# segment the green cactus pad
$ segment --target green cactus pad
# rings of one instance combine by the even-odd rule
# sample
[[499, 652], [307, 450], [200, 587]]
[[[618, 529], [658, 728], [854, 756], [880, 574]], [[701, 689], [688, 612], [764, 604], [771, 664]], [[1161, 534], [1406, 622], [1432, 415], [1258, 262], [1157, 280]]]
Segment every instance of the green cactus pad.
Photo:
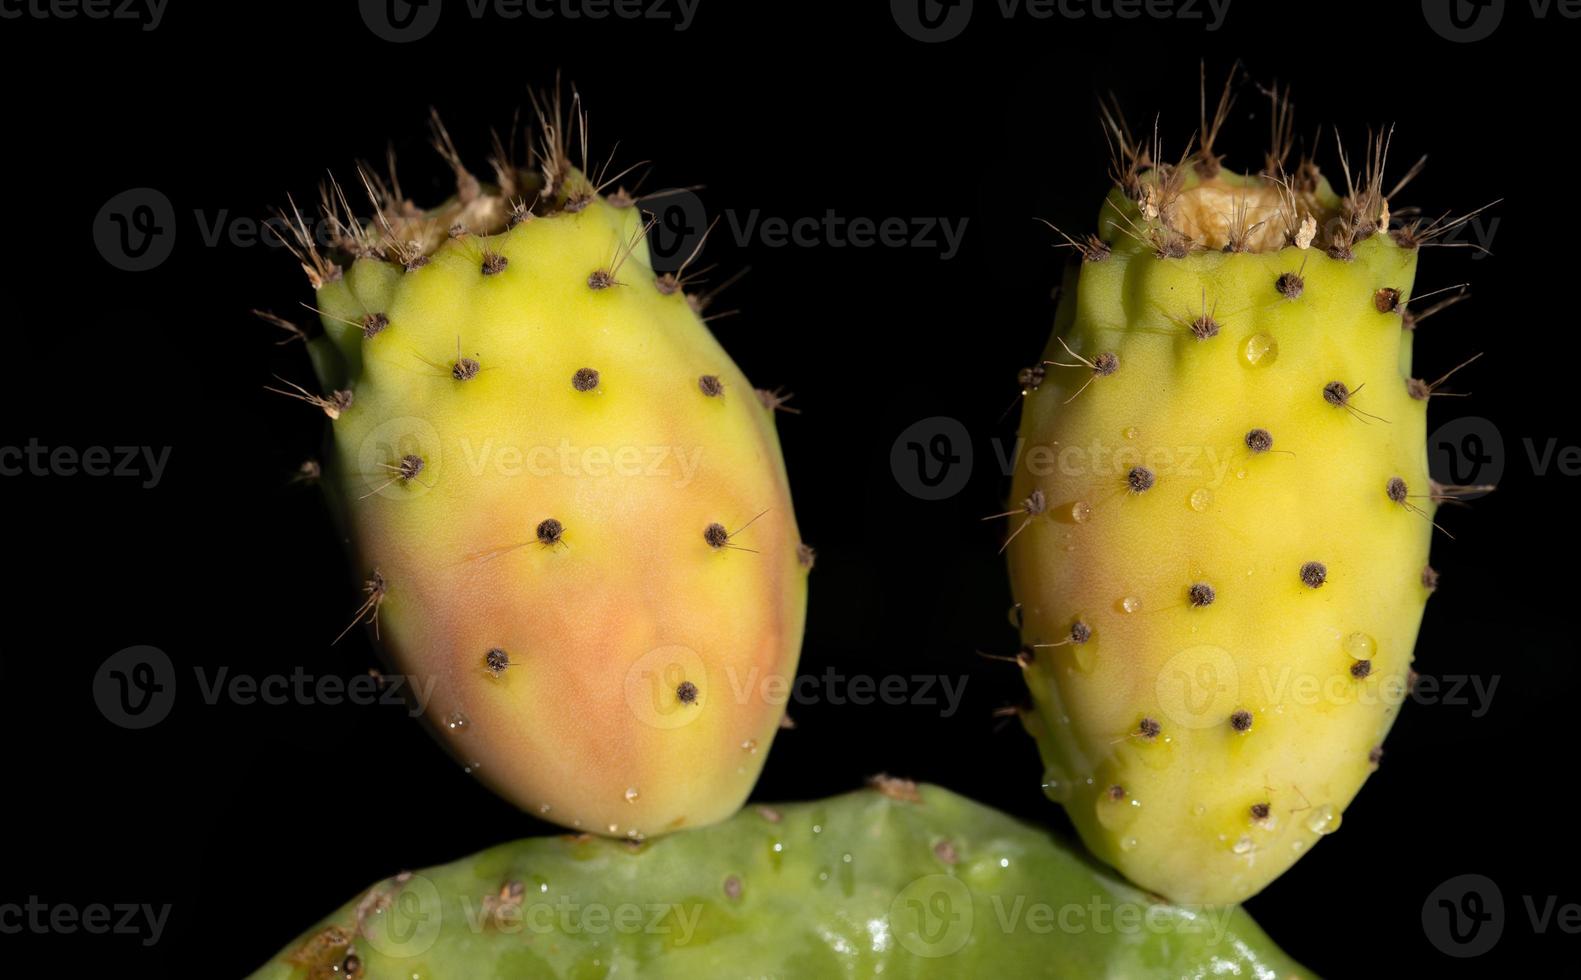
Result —
[[1308, 977], [1236, 906], [1189, 908], [1168, 905], [1104, 873], [1070, 846], [1033, 827], [937, 787], [886, 779], [871, 789], [812, 803], [750, 808], [721, 825], [635, 843], [583, 836], [530, 839], [500, 846], [454, 863], [381, 881], [316, 926], [254, 975], [261, 980], [595, 977], [1128, 977]]

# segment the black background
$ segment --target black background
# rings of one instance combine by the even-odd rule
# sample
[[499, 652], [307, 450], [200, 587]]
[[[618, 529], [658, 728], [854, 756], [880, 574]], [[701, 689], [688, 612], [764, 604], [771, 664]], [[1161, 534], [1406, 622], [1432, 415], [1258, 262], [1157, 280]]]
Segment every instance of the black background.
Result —
[[[1433, 556], [1445, 582], [1428, 609], [1416, 665], [1427, 676], [1498, 678], [1490, 712], [1447, 703], [1408, 705], [1343, 829], [1248, 905], [1288, 952], [1324, 975], [1472, 975], [1573, 957], [1578, 938], [1533, 927], [1524, 900], [1581, 902], [1573, 872], [1575, 478], [1535, 467], [1524, 442], [1581, 443], [1574, 406], [1575, 177], [1570, 146], [1581, 24], [1513, 2], [1492, 38], [1455, 45], [1431, 31], [1418, 4], [1233, 2], [1221, 30], [1186, 20], [1004, 19], [984, 0], [961, 38], [925, 45], [903, 34], [885, 4], [701, 4], [696, 23], [472, 19], [454, 2], [431, 37], [401, 45], [374, 36], [352, 3], [173, 3], [158, 28], [81, 20], [0, 20], [9, 223], [1, 244], [11, 353], [1, 394], [5, 445], [173, 447], [162, 483], [55, 475], [4, 477], [10, 624], [0, 655], [5, 761], [0, 901], [172, 903], [168, 929], [152, 948], [129, 936], [0, 936], [0, 944], [74, 974], [102, 961], [130, 975], [240, 976], [372, 879], [547, 829], [475, 785], [399, 707], [205, 704], [191, 670], [357, 676], [375, 662], [360, 632], [331, 647], [360, 598], [316, 493], [288, 485], [293, 467], [318, 449], [322, 417], [261, 390], [275, 372], [306, 380], [306, 359], [246, 313], [255, 306], [289, 313], [311, 294], [282, 249], [204, 240], [206, 225], [245, 232], [291, 194], [311, 200], [327, 167], [342, 175], [395, 141], [408, 194], [431, 201], [448, 192], [448, 172], [426, 148], [425, 113], [434, 104], [480, 173], [488, 134], [559, 70], [585, 95], [596, 154], [656, 161], [645, 188], [693, 184], [713, 214], [969, 219], [962, 249], [776, 247], [716, 232], [708, 258], [752, 271], [720, 302], [743, 310], [715, 330], [757, 385], [788, 385], [803, 413], [780, 421], [803, 536], [819, 548], [802, 672], [969, 677], [962, 706], [792, 704], [798, 728], [778, 739], [754, 798], [798, 799], [844, 792], [879, 770], [935, 782], [1059, 829], [1069, 823], [1041, 794], [1034, 744], [992, 711], [1020, 699], [1015, 669], [973, 655], [1014, 649], [994, 512], [1006, 488], [989, 440], [1009, 435], [1014, 372], [1042, 348], [1062, 258], [1034, 215], [1086, 231], [1107, 183], [1095, 99], [1112, 89], [1140, 127], [1156, 112], [1174, 148], [1196, 127], [1199, 58], [1215, 80], [1239, 56], [1255, 81], [1293, 84], [1301, 134], [1337, 121], [1355, 148], [1368, 127], [1397, 122], [1392, 172], [1430, 151], [1430, 166], [1403, 199], [1435, 214], [1499, 199], [1489, 258], [1447, 247], [1424, 253], [1417, 291], [1472, 280], [1474, 299], [1422, 325], [1417, 372], [1431, 378], [1477, 350], [1488, 354], [1460, 383], [1474, 398], [1434, 403], [1433, 425], [1467, 414], [1490, 419], [1503, 441], [1502, 489], [1469, 509], [1446, 510]], [[180, 689], [169, 719], [143, 732], [113, 726], [94, 707], [93, 678], [107, 656], [136, 643], [159, 646], [176, 662]], [[915, 499], [890, 472], [890, 446], [905, 427], [931, 415], [958, 418], [973, 435], [977, 463], [964, 491], [940, 503]], [[100, 256], [90, 228], [108, 198], [135, 186], [159, 189], [176, 207], [173, 254], [153, 272], [123, 273]], [[1422, 904], [1441, 882], [1467, 872], [1491, 877], [1505, 898], [1504, 936], [1487, 956], [1448, 958], [1424, 934]], [[1248, 85], [1223, 146], [1233, 167], [1261, 162], [1264, 101]]]

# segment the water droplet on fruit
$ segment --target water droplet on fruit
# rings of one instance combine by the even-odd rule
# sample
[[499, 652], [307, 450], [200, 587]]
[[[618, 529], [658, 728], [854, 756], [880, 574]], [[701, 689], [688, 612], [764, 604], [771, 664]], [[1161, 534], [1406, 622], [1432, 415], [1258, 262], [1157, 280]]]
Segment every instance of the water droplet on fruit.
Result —
[[635, 788], [627, 788], [624, 794], [625, 800], [629, 803], [634, 803], [639, 797], [639, 791]]
[[757, 750], [758, 744], [755, 739], [746, 739], [741, 744], [742, 750], [755, 754]]
[[1141, 607], [1141, 599], [1135, 596], [1126, 596], [1121, 600], [1120, 607], [1122, 611], [1129, 614], [1137, 612]]
[[1120, 830], [1129, 827], [1140, 815], [1141, 802], [1127, 793], [1121, 798], [1115, 800], [1113, 788], [1100, 791], [1096, 808], [1097, 817], [1101, 825], [1110, 830]]
[[1138, 839], [1134, 836], [1127, 836], [1118, 843], [1122, 851], [1130, 851], [1135, 849], [1138, 845]]
[[1128, 738], [1127, 743], [1127, 750], [1146, 767], [1155, 770], [1163, 770], [1169, 768], [1174, 759], [1175, 749], [1175, 740], [1167, 734], [1161, 734], [1150, 739], [1137, 736]]
[[464, 730], [469, 726], [469, 721], [465, 715], [460, 711], [456, 711], [451, 713], [446, 722], [446, 727], [452, 731], [459, 731]]
[[1205, 813], [1206, 809], [1204, 804], [1199, 803], [1194, 806], [1192, 811], [1194, 816], [1201, 816]]
[[1124, 770], [1118, 762], [1112, 760], [1102, 765], [1094, 775], [1093, 785], [1095, 790], [1094, 812], [1100, 824], [1105, 828], [1116, 833], [1127, 830], [1140, 816], [1141, 803], [1132, 789], [1128, 788], [1121, 774]]
[[1128, 440], [1135, 440], [1139, 434], [1139, 429], [1134, 425], [1126, 428], [1122, 433], [1124, 438]]
[[551, 810], [551, 805], [546, 803], [540, 805], [539, 810], [540, 814], [548, 814]]
[[1368, 634], [1359, 631], [1348, 634], [1342, 642], [1343, 648], [1348, 655], [1357, 660], [1370, 660], [1376, 655], [1376, 641]]
[[1193, 510], [1200, 513], [1206, 511], [1211, 505], [1214, 499], [1212, 491], [1207, 488], [1203, 487], [1193, 490], [1189, 497], [1189, 504]]
[[1051, 767], [1045, 769], [1042, 779], [1042, 788], [1045, 795], [1051, 800], [1058, 803], [1064, 803], [1070, 799], [1072, 788], [1069, 778], [1065, 772], [1056, 768]]
[[1331, 833], [1340, 828], [1341, 816], [1332, 804], [1324, 804], [1317, 807], [1308, 817], [1306, 821], [1306, 826], [1309, 831], [1315, 834], [1324, 835]]
[[1245, 854], [1251, 852], [1254, 848], [1254, 843], [1250, 837], [1243, 834], [1235, 843], [1232, 847], [1232, 851], [1236, 854]]
[[1071, 520], [1078, 524], [1087, 522], [1091, 515], [1091, 509], [1090, 505], [1082, 501], [1077, 501], [1070, 505], [1070, 514]]
[[1243, 359], [1247, 366], [1254, 367], [1270, 366], [1278, 357], [1278, 345], [1275, 339], [1269, 334], [1264, 331], [1250, 336], [1243, 344], [1241, 352]]

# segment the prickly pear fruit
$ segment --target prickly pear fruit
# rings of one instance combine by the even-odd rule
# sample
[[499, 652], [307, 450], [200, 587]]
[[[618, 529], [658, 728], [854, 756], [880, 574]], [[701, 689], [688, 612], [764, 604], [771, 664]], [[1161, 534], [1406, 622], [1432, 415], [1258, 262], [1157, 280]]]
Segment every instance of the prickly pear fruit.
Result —
[[332, 418], [332, 444], [322, 475], [342, 513], [367, 592], [359, 619], [371, 625], [443, 742], [466, 768], [520, 807], [563, 825], [601, 834], [638, 837], [725, 819], [747, 798], [781, 721], [784, 702], [765, 681], [793, 676], [802, 634], [810, 551], [800, 541], [775, 428], [776, 400], [757, 393], [704, 325], [686, 275], [657, 275], [650, 266], [643, 216], [628, 193], [602, 194], [598, 179], [569, 161], [567, 145], [585, 145], [585, 119], [574, 108], [569, 128], [557, 106], [541, 114], [541, 148], [522, 166], [497, 158], [493, 186], [472, 177], [436, 120], [437, 144], [458, 175], [456, 197], [426, 212], [401, 197], [395, 183], [362, 175], [377, 213], [372, 223], [355, 219], [338, 184], [327, 190], [324, 216], [334, 242], [322, 248], [298, 214], [294, 247], [314, 287], [325, 334], [310, 347], [326, 396], [306, 395]]
[[333, 977], [675, 977], [772, 976], [795, 977], [1169, 977], [1224, 975], [1290, 978], [1305, 975], [1239, 908], [1189, 909], [1167, 905], [1097, 870], [1086, 858], [1043, 832], [940, 788], [890, 781], [883, 792], [861, 791], [825, 801], [750, 809], [724, 824], [634, 845], [580, 836], [519, 841], [451, 864], [380, 882], [319, 924], [254, 975], [256, 980], [328, 980]]
[[1309, 159], [1286, 173], [1287, 144], [1275, 149], [1262, 173], [1243, 176], [1224, 170], [1210, 148], [1173, 163], [1139, 146], [1111, 116], [1119, 183], [1104, 203], [1098, 237], [1067, 239], [1082, 259], [1069, 275], [1043, 362], [1022, 372], [1021, 456], [1013, 480], [1008, 559], [1022, 622], [1021, 664], [1034, 706], [1023, 718], [1045, 758], [1047, 794], [1064, 805], [1092, 851], [1140, 885], [1180, 902], [1236, 902], [1256, 893], [1331, 832], [1371, 771], [1404, 696], [1420, 619], [1437, 577], [1427, 564], [1436, 503], [1457, 490], [1430, 483], [1424, 445], [1429, 385], [1412, 379], [1413, 285], [1419, 247], [1448, 224], [1391, 226], [1383, 179], [1387, 138], [1370, 142], [1364, 171], [1337, 194]]

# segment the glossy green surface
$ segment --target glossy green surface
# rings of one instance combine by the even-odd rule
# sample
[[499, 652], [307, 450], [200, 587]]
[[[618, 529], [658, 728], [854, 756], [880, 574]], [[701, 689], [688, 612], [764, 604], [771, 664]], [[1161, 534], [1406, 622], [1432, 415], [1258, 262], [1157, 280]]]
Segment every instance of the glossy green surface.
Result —
[[263, 980], [351, 977], [421, 980], [558, 977], [947, 977], [1278, 978], [1310, 976], [1280, 951], [1239, 907], [1186, 909], [1159, 902], [1102, 871], [1076, 849], [1036, 828], [937, 787], [890, 784], [887, 792], [864, 790], [818, 802], [748, 808], [723, 824], [634, 844], [601, 838], [551, 837], [505, 844], [454, 863], [378, 883], [291, 944], [254, 976]]

